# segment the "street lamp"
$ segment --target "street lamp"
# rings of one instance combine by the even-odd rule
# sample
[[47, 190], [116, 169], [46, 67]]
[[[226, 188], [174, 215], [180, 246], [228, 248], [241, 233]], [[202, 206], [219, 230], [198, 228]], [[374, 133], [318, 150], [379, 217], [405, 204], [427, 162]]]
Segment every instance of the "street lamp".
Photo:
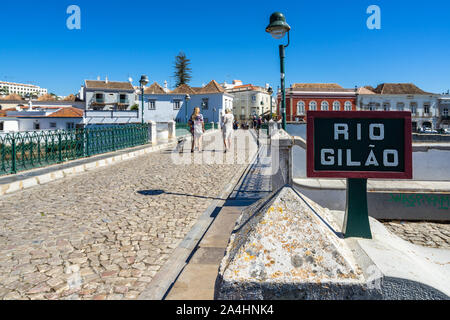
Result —
[[273, 91], [272, 87], [269, 87], [268, 90], [268, 92], [270, 96], [270, 119], [268, 120], [272, 119], [272, 97]]
[[279, 12], [274, 12], [270, 17], [270, 24], [264, 29], [274, 37], [272, 38], [279, 39], [283, 38], [287, 31], [288, 37], [288, 43], [285, 45], [279, 45], [280, 65], [281, 90], [282, 94], [281, 104], [282, 122], [282, 127], [285, 131], [286, 127], [286, 113], [285, 90], [285, 69], [284, 65], [285, 53], [285, 49], [289, 44], [289, 34], [290, 26], [286, 22], [285, 16]]
[[188, 120], [187, 122], [188, 119], [187, 111], [188, 107], [188, 101], [191, 99], [189, 94], [186, 94], [185, 97], [186, 104], [185, 109], [185, 120], [187, 124]]
[[144, 124], [144, 87], [149, 81], [148, 77], [146, 75], [142, 75], [140, 80], [139, 80], [141, 92], [141, 113], [142, 119], [141, 123]]

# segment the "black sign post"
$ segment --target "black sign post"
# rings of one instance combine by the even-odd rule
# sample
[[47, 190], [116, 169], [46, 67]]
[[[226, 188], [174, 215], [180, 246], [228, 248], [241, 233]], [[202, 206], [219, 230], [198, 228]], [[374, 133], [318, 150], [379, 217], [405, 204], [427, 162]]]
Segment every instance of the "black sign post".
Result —
[[367, 178], [402, 179], [412, 179], [412, 171], [411, 112], [400, 112], [390, 111], [386, 112], [354, 111], [307, 111], [307, 177], [338, 178], [347, 178], [346, 205], [346, 212], [343, 229], [344, 237], [354, 237], [371, 238], [370, 226], [368, 217], [367, 196]]

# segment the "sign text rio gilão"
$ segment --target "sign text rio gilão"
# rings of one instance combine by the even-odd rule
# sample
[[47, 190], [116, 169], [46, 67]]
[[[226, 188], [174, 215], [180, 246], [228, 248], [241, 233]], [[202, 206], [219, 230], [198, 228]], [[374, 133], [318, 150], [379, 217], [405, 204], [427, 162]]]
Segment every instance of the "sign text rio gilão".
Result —
[[308, 111], [307, 118], [307, 167], [308, 177], [326, 177], [410, 179], [412, 177], [411, 114], [407, 112], [334, 111]]

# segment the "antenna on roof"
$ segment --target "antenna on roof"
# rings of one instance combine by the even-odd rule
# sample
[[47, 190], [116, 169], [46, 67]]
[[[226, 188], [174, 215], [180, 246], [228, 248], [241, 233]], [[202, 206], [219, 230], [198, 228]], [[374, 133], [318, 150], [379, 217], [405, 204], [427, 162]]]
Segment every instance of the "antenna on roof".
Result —
[[133, 80], [131, 77], [130, 78], [129, 76], [128, 80], [131, 84]]
[[100, 81], [100, 76], [97, 76], [97, 80]]

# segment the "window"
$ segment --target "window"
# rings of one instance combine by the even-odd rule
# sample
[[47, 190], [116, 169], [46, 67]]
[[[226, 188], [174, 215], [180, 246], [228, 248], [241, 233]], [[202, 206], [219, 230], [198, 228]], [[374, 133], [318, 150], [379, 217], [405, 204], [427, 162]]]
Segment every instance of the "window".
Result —
[[178, 110], [181, 109], [181, 100], [173, 100], [174, 108], [174, 110]]
[[344, 111], [351, 111], [352, 109], [352, 103], [350, 101], [346, 101], [344, 104]]
[[303, 101], [299, 101], [297, 104], [297, 115], [304, 115], [305, 113], [305, 102]]
[[252, 102], [256, 102], [256, 95], [252, 95]]
[[50, 122], [50, 128], [56, 128], [56, 122]]
[[309, 110], [314, 111], [318, 110], [317, 109], [317, 102], [315, 101], [311, 101], [309, 104]]
[[40, 130], [40, 123], [38, 122], [34, 122], [33, 125], [33, 129], [36, 130]]
[[210, 99], [206, 98], [203, 98], [202, 101], [202, 106], [203, 110], [207, 110], [208, 108], [208, 100]]
[[404, 103], [400, 102], [398, 103], [397, 104], [397, 110], [400, 111], [404, 111], [405, 105]]
[[95, 101], [98, 103], [103, 103], [104, 101], [104, 95], [101, 93], [96, 93], [95, 96]]
[[66, 129], [69, 130], [75, 129], [73, 128], [75, 127], [73, 122], [67, 122], [66, 125]]
[[389, 111], [390, 109], [390, 103], [386, 102], [384, 103], [383, 104], [383, 110], [385, 111]]
[[148, 102], [148, 109], [151, 110], [155, 110], [156, 108], [156, 100], [154, 99], [149, 99]]
[[0, 122], [0, 131], [3, 131], [4, 129], [4, 122]]
[[[442, 116], [447, 117], [449, 116], [449, 112], [448, 108], [444, 108], [442, 112]], [[2, 130], [1, 128], [0, 130]]]
[[415, 102], [411, 102], [410, 105], [411, 114], [415, 115], [417, 111], [417, 103]]
[[125, 94], [120, 94], [119, 97], [119, 103], [127, 103], [127, 95]]
[[376, 107], [374, 102], [370, 102], [369, 105], [368, 109], [370, 110], [368, 111], [373, 111], [377, 108]]
[[321, 110], [324, 111], [328, 111], [329, 109], [329, 103], [326, 101], [322, 101], [321, 104]]
[[333, 111], [339, 111], [340, 109], [340, 102], [338, 101], [334, 101], [333, 104]]
[[424, 115], [429, 115], [430, 113], [430, 103], [424, 103]]

